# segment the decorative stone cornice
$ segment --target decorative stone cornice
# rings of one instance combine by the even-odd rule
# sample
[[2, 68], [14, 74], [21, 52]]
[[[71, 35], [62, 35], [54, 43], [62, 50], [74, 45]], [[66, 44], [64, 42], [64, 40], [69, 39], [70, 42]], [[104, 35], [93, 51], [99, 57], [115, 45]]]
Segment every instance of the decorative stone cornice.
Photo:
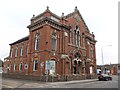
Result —
[[26, 27], [29, 28], [30, 31], [34, 30], [41, 27], [42, 26], [46, 25], [46, 24], [50, 26], [59, 30], [61, 30], [61, 28], [70, 29], [70, 27], [64, 24], [57, 22], [56, 21], [51, 19], [47, 17], [45, 17], [43, 18], [37, 22], [34, 23]]

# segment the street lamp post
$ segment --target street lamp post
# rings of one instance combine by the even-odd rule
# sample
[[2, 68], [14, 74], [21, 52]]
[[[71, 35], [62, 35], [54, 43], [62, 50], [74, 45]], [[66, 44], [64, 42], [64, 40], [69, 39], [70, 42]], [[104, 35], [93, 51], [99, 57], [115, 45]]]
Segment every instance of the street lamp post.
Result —
[[104, 70], [104, 64], [103, 53], [103, 47], [113, 46], [111, 45], [105, 45], [107, 46], [102, 46], [101, 50], [102, 58], [102, 74]]

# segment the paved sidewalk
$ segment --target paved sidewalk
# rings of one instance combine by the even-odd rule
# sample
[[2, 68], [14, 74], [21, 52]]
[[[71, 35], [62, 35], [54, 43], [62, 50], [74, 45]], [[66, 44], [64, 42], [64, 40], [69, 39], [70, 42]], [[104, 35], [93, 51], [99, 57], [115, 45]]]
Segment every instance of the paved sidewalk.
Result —
[[70, 83], [84, 83], [91, 82], [98, 81], [98, 79], [92, 79], [78, 80], [66, 81], [52, 82], [44, 82], [32, 80], [28, 80], [18, 79], [4, 78], [2, 78], [3, 82], [4, 80], [13, 81], [24, 82], [28, 83], [26, 82], [32, 83], [30, 82], [35, 83], [43, 83], [41, 84], [48, 83], [67, 83], [65, 84]]
[[29, 88], [27, 87], [32, 88], [41, 88], [55, 86], [64, 85], [71, 84], [82, 83], [86, 83], [98, 81], [97, 79], [93, 79], [79, 80], [70, 81], [58, 82], [45, 82], [37, 81], [25, 80], [17, 79], [3, 78], [3, 80], [2, 84], [3, 88]]
[[98, 79], [87, 79], [85, 80], [75, 80], [71, 81], [59, 82], [51, 82], [52, 85], [52, 83], [63, 84], [69, 84], [82, 83], [86, 83], [98, 81]]

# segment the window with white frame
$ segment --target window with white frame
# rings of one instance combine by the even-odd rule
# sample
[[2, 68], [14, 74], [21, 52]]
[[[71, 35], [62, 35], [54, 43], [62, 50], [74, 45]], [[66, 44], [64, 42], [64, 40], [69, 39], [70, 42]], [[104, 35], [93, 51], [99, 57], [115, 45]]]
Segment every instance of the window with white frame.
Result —
[[37, 71], [38, 69], [38, 60], [34, 60], [33, 71]]
[[35, 41], [35, 50], [39, 50], [40, 46], [40, 35], [38, 34], [36, 34]]
[[90, 70], [90, 74], [93, 74], [93, 66], [90, 66], [89, 68]]
[[10, 54], [11, 59], [13, 54], [13, 49], [12, 47]]
[[18, 55], [18, 45], [16, 46], [15, 57], [19, 56]]
[[22, 63], [20, 63], [19, 65], [19, 69], [21, 72], [22, 68]]
[[76, 26], [74, 32], [74, 45], [77, 46], [75, 45], [80, 46], [80, 33], [79, 28], [80, 27]]
[[77, 45], [77, 37], [76, 30], [74, 30], [74, 44]]
[[56, 50], [57, 48], [57, 40], [56, 33], [53, 32], [52, 35], [52, 50]]
[[23, 56], [23, 45], [20, 50], [20, 56]]
[[16, 69], [16, 64], [14, 64], [14, 72]]

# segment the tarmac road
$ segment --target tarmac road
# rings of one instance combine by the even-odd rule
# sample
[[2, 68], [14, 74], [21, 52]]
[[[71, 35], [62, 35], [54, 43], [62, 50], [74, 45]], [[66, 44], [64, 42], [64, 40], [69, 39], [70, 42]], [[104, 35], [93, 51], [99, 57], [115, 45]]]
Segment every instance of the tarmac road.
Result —
[[113, 79], [112, 81], [99, 81], [96, 79], [79, 80], [72, 81], [62, 82], [46, 82], [34, 81], [22, 80], [14, 79], [10, 79], [6, 78], [8, 79], [3, 78], [2, 84], [2, 88], [118, 88], [118, 76], [113, 76], [112, 75]]

